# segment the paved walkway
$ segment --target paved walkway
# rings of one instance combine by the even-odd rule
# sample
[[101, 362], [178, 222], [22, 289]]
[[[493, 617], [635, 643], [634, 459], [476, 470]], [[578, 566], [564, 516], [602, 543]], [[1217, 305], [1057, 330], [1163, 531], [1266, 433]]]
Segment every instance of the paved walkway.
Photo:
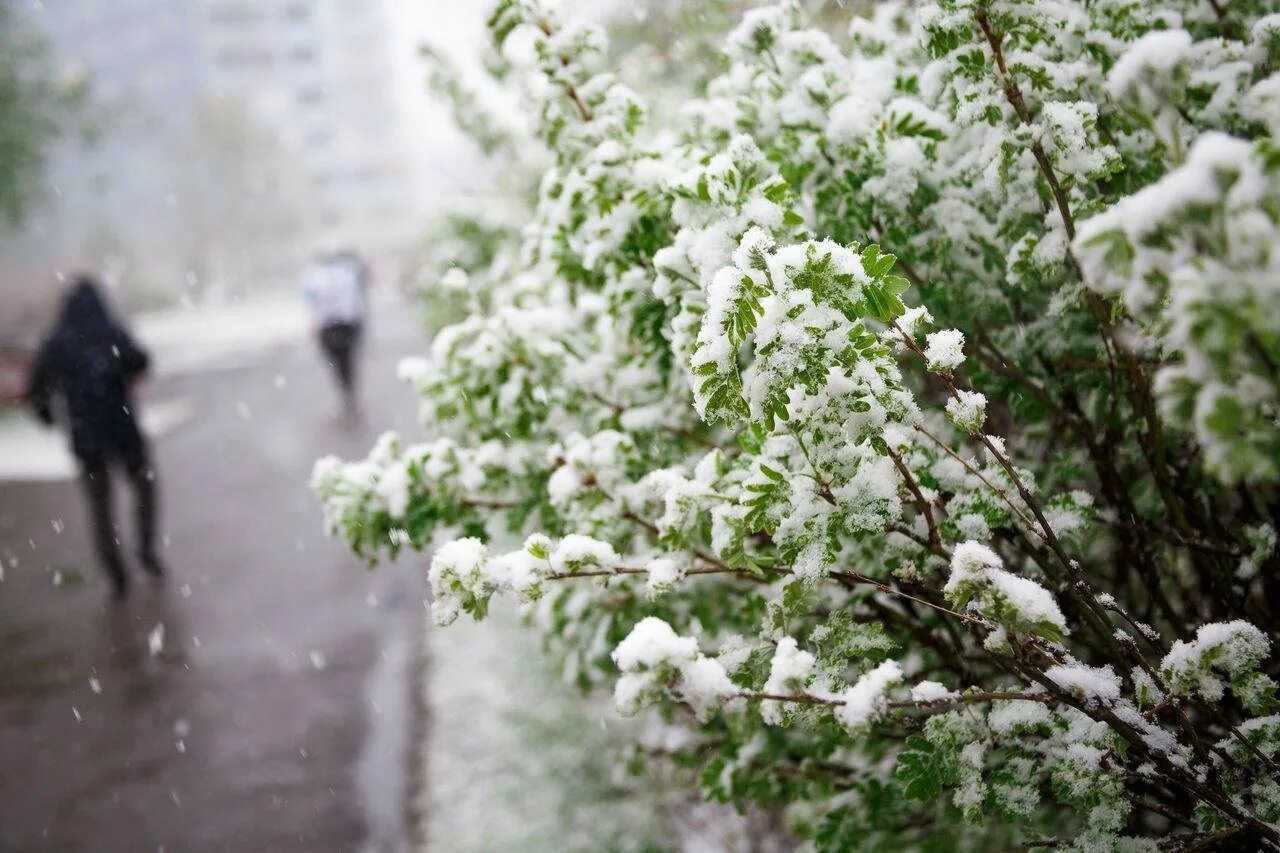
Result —
[[[363, 365], [365, 420], [346, 425], [335, 416], [336, 398], [308, 341], [263, 354], [255, 365], [158, 378], [146, 392], [150, 405], [189, 405], [190, 417], [155, 443], [171, 578], [159, 587], [139, 576], [130, 601], [113, 606], [92, 560], [76, 482], [0, 482], [0, 850], [399, 850], [405, 841], [405, 787], [410, 765], [409, 685], [423, 610], [420, 567], [409, 564], [364, 573], [342, 546], [323, 537], [318, 506], [305, 486], [313, 460], [322, 453], [362, 456], [382, 428], [414, 432], [412, 394], [395, 380], [396, 359], [423, 346], [412, 309], [399, 306], [379, 311]], [[127, 547], [132, 534], [126, 494], [116, 499]]]

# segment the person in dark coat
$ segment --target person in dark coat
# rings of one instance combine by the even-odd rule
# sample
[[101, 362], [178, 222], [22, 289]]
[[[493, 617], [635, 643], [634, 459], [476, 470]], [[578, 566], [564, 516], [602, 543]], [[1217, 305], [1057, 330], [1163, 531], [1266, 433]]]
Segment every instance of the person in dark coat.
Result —
[[88, 276], [78, 276], [66, 296], [58, 319], [42, 345], [30, 376], [28, 399], [37, 416], [47, 424], [54, 424], [55, 410], [68, 429], [71, 447], [79, 463], [81, 478], [88, 502], [98, 558], [118, 598], [127, 594], [128, 584], [113, 518], [110, 468], [121, 465], [135, 492], [139, 559], [148, 573], [161, 578], [165, 570], [154, 549], [156, 486], [146, 441], [138, 426], [131, 398], [131, 384], [147, 370], [149, 357], [111, 317], [95, 281]]

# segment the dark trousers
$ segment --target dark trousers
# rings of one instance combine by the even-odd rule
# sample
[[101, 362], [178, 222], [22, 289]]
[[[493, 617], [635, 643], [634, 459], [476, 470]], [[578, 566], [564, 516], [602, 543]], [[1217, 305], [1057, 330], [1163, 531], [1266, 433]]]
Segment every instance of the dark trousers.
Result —
[[350, 398], [354, 390], [354, 357], [360, 335], [360, 324], [356, 322], [329, 323], [319, 330], [320, 345], [327, 359], [335, 371], [339, 383], [344, 393]]
[[156, 490], [155, 477], [145, 446], [119, 456], [95, 455], [80, 457], [81, 479], [86, 494], [98, 558], [117, 592], [123, 592], [127, 585], [123, 561], [120, 554], [118, 533], [114, 520], [110, 470], [113, 462], [121, 461], [134, 493], [139, 553], [149, 568], [155, 563], [154, 540], [156, 505]]

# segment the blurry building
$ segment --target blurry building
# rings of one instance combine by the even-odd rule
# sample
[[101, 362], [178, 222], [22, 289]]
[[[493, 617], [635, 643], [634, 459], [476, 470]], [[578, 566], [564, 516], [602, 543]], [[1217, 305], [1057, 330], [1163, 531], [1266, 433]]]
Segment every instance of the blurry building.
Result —
[[205, 0], [200, 4], [201, 64], [205, 74], [203, 88], [212, 98], [245, 105], [254, 121], [271, 129], [298, 171], [307, 204], [301, 212], [301, 244], [307, 249], [350, 246], [372, 255], [393, 252], [417, 233], [411, 183], [408, 179], [410, 154], [398, 102], [392, 41], [385, 0]]
[[187, 133], [190, 105], [198, 99], [199, 77], [192, 9], [168, 0], [125, 0], [107, 5], [96, 0], [60, 0], [44, 5], [26, 0], [4, 0], [16, 13], [17, 22], [43, 37], [62, 75], [91, 77], [92, 103], [82, 121], [95, 132], [91, 146], [72, 134], [51, 151], [45, 202], [35, 209], [21, 233], [0, 232], [0, 297], [7, 308], [3, 313], [20, 327], [52, 297], [54, 270], [93, 265], [109, 274], [136, 278], [140, 287], [164, 287], [164, 279], [182, 274], [181, 261], [175, 257], [158, 264], [153, 261], [168, 254], [177, 236], [175, 184], [175, 144]]
[[411, 157], [396, 85], [387, 0], [2, 0], [43, 33], [58, 64], [89, 77], [93, 102], [91, 119], [101, 132], [91, 148], [70, 139], [60, 145], [49, 171], [50, 198], [20, 235], [0, 235], [0, 299], [48, 287], [52, 271], [78, 265], [97, 266], [118, 277], [133, 300], [240, 293], [292, 282], [297, 269], [312, 252], [329, 247], [352, 247], [376, 259], [408, 247], [419, 228], [412, 181], [406, 179]]

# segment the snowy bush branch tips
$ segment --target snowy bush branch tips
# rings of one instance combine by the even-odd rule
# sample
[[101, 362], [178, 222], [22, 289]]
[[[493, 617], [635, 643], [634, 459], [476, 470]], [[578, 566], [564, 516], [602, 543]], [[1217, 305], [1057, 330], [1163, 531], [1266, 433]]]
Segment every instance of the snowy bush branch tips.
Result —
[[421, 395], [426, 444], [386, 436], [363, 462], [320, 461], [313, 478], [332, 530], [369, 561], [407, 546], [428, 553], [435, 622], [484, 617], [495, 595], [519, 601], [578, 684], [611, 689], [623, 714], [652, 713], [691, 732], [670, 755], [714, 799], [759, 806], [820, 848], [1280, 849], [1280, 722], [1276, 700], [1280, 557], [1280, 18], [1265, 0], [958, 0], [873, 6], [872, 17], [789, 2], [745, 12], [699, 79], [630, 77], [600, 30], [561, 20], [537, 0], [499, 0], [489, 27], [550, 158], [526, 224], [489, 268], [468, 271], [485, 300], [401, 371]]

